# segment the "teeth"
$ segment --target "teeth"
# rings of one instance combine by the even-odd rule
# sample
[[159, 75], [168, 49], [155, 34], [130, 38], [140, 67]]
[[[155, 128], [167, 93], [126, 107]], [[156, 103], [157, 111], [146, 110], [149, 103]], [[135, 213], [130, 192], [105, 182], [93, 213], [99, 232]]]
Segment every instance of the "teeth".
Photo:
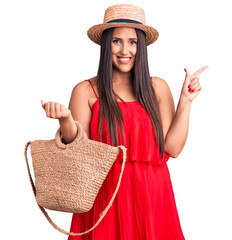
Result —
[[131, 58], [121, 58], [119, 59], [123, 61], [127, 61]]

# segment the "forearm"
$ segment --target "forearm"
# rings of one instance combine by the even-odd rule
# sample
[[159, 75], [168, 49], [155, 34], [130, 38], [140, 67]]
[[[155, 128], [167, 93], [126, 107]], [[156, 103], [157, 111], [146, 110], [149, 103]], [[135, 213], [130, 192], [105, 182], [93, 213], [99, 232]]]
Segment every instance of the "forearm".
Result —
[[70, 117], [63, 119], [59, 119], [60, 128], [62, 135], [62, 142], [66, 144], [67, 144], [73, 141], [75, 138], [77, 134], [77, 127], [74, 120], [72, 116], [70, 114]]
[[191, 105], [191, 102], [181, 97], [180, 97], [174, 117], [171, 125], [165, 139], [165, 150], [170, 156], [175, 158], [179, 155], [183, 148], [186, 142], [188, 133], [189, 125], [189, 121]]

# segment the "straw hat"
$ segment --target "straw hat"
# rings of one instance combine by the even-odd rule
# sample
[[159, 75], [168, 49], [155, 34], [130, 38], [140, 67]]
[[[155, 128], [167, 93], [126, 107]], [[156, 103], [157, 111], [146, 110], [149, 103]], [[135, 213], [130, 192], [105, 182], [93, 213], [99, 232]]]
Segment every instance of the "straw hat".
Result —
[[158, 39], [159, 35], [158, 31], [152, 27], [145, 25], [145, 13], [143, 9], [137, 6], [129, 4], [116, 4], [118, 5], [113, 5], [107, 8], [105, 11], [104, 19], [103, 24], [99, 24], [95, 25], [88, 30], [87, 34], [90, 39], [97, 44], [101, 45], [101, 40], [102, 32], [106, 29], [114, 27], [128, 27], [137, 28], [144, 31], [146, 35], [146, 42], [147, 46], [153, 43]]

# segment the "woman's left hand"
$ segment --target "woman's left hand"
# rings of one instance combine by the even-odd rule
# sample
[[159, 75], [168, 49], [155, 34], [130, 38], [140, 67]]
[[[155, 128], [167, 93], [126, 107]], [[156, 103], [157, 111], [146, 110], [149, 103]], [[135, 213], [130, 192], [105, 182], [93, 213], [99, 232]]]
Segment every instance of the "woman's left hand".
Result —
[[199, 81], [199, 77], [198, 77], [202, 72], [208, 68], [207, 64], [206, 66], [205, 66], [201, 68], [191, 75], [190, 74], [188, 69], [185, 69], [186, 73], [185, 82], [184, 80], [183, 86], [181, 92], [181, 98], [184, 98], [185, 102], [186, 101], [192, 102], [195, 97], [199, 94], [202, 88]]

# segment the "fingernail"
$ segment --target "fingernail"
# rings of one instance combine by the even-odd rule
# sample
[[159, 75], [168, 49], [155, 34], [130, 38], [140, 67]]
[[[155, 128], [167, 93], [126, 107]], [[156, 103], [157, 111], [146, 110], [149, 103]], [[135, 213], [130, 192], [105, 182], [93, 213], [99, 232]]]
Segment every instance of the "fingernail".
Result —
[[185, 73], [186, 71], [186, 69], [184, 68]]
[[194, 92], [194, 89], [191, 91]]
[[189, 89], [191, 86], [191, 84], [189, 84], [188, 87]]
[[189, 88], [188, 91], [191, 92], [192, 90], [193, 89]]

